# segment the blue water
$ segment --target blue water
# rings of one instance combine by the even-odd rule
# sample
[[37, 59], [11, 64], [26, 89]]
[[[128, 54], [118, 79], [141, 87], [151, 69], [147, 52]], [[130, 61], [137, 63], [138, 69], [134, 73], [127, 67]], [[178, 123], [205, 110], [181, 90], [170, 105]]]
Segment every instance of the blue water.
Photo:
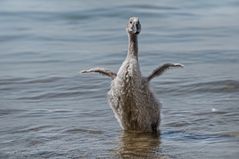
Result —
[[[191, 1], [187, 0], [135, 1], [122, 0], [114, 3], [108, 0], [100, 1], [60, 0], [0, 0], [0, 7], [0, 158], [129, 158], [155, 158], [196, 159], [200, 158], [225, 159], [237, 159], [239, 155], [239, 31], [239, 2], [235, 0], [211, 0]], [[110, 86], [110, 79], [96, 74], [88, 75], [80, 74], [80, 70], [98, 66], [117, 71], [126, 55], [127, 49], [127, 35], [125, 31], [125, 26], [130, 16], [139, 16], [142, 28], [139, 38], [139, 58], [142, 72], [145, 76], [161, 64], [169, 62], [175, 62], [185, 64], [185, 69], [174, 69], [153, 80], [151, 85], [156, 95], [163, 105], [161, 110], [162, 118], [159, 135], [125, 133], [120, 128], [107, 103], [106, 94]]]

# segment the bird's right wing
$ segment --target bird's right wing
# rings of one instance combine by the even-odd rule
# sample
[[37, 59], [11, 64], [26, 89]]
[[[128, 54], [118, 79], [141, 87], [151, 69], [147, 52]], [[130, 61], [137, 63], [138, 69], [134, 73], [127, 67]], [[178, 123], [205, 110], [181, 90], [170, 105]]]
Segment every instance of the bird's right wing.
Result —
[[85, 73], [96, 72], [106, 76], [111, 77], [112, 81], [117, 75], [117, 74], [109, 70], [105, 70], [104, 68], [92, 68], [90, 69], [81, 71], [81, 73]]

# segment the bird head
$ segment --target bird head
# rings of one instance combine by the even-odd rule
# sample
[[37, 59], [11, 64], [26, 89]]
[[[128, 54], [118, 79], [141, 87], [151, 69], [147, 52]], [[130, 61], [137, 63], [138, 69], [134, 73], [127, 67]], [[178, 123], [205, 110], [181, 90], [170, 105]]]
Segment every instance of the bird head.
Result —
[[141, 29], [141, 25], [138, 17], [130, 17], [127, 25], [126, 29], [129, 34], [135, 34], [136, 35], [140, 33]]

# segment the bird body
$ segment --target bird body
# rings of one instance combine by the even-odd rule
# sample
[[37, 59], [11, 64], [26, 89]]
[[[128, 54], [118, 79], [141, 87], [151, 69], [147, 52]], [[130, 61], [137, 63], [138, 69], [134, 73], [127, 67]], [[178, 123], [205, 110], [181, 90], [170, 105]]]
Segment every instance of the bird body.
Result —
[[96, 72], [106, 75], [112, 78], [111, 87], [108, 93], [108, 100], [116, 118], [118, 121], [122, 129], [128, 131], [153, 132], [157, 132], [160, 122], [160, 103], [149, 88], [149, 84], [150, 80], [157, 76], [161, 75], [166, 69], [173, 67], [181, 67], [184, 65], [178, 64], [171, 64], [169, 63], [159, 67], [155, 70], [147, 77], [143, 77], [141, 74], [140, 67], [138, 61], [138, 44], [137, 37], [141, 30], [141, 25], [137, 17], [131, 17], [127, 25], [126, 29], [128, 33], [129, 40], [127, 57], [122, 64], [117, 74], [105, 69], [101, 68], [90, 69], [85, 71], [82, 71], [83, 73]]

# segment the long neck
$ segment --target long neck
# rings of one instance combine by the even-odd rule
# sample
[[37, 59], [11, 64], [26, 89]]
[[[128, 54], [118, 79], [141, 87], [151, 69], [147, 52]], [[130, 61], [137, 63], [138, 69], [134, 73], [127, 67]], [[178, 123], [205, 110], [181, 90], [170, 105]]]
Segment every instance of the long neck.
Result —
[[129, 34], [128, 37], [129, 38], [128, 43], [129, 41], [128, 46], [128, 56], [133, 57], [135, 57], [138, 61], [138, 46], [137, 35], [133, 34]]

